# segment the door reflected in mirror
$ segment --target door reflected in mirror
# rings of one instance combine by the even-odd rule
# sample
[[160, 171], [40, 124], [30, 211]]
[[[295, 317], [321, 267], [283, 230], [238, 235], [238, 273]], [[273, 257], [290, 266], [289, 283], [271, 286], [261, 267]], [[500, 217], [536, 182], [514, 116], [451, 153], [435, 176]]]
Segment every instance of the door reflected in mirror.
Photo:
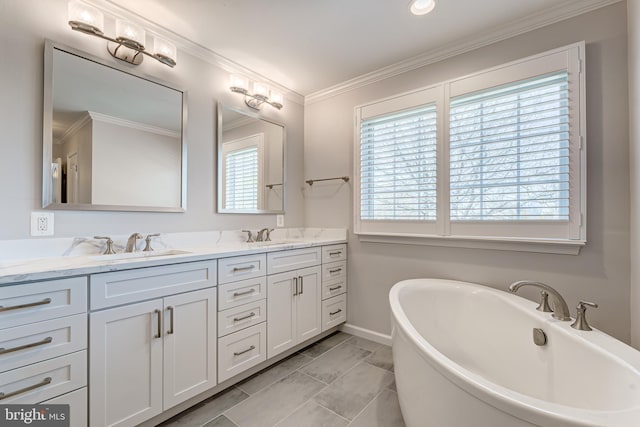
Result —
[[232, 108], [218, 103], [218, 213], [284, 213], [284, 159], [285, 129], [283, 125], [264, 119], [257, 115]]
[[184, 116], [183, 106], [184, 92], [147, 77], [143, 78], [78, 51], [52, 42], [47, 42], [45, 49], [45, 91], [44, 126], [43, 207], [62, 209], [156, 211], [182, 212], [185, 207], [186, 146], [183, 138]]

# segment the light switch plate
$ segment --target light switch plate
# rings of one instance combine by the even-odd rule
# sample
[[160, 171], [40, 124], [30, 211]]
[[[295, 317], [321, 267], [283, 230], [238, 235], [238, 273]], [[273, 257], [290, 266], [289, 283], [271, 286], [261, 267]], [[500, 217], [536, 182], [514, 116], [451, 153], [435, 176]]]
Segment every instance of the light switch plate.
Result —
[[284, 227], [284, 215], [277, 215], [276, 217], [277, 227]]
[[31, 236], [50, 236], [54, 235], [54, 212], [31, 212]]

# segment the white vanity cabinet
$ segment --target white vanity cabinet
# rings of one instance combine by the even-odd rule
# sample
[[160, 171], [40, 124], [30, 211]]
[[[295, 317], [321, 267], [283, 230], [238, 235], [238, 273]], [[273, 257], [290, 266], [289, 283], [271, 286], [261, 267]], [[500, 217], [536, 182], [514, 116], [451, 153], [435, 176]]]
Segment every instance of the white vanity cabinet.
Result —
[[[70, 403], [71, 407], [71, 427], [87, 426], [86, 408], [87, 404], [87, 280], [85, 276], [62, 279], [0, 286], [0, 394], [0, 404]], [[73, 394], [73, 399], [66, 398]]]
[[346, 244], [323, 246], [322, 253], [322, 331], [325, 331], [338, 325], [346, 321], [347, 299], [347, 255]]
[[[134, 426], [216, 385], [216, 261], [204, 261], [91, 275], [91, 310], [101, 308], [90, 313], [90, 420], [92, 426]], [[115, 307], [109, 307], [109, 298], [117, 304], [124, 294], [134, 295], [140, 300], [150, 296], [157, 297], [148, 300]], [[177, 293], [186, 288], [189, 292]], [[165, 292], [172, 293], [160, 297]]]

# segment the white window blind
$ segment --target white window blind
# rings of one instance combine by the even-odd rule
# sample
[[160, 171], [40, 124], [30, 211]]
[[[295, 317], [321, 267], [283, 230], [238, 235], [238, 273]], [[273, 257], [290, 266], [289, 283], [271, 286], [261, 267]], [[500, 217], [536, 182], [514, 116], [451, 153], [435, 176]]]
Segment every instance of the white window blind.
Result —
[[225, 157], [225, 200], [227, 209], [257, 209], [258, 205], [258, 146], [241, 149], [236, 151], [228, 152]]
[[436, 107], [434, 103], [360, 121], [360, 214], [362, 220], [417, 220], [436, 221]]
[[450, 221], [569, 221], [569, 105], [568, 74], [565, 70], [453, 98], [450, 103]]

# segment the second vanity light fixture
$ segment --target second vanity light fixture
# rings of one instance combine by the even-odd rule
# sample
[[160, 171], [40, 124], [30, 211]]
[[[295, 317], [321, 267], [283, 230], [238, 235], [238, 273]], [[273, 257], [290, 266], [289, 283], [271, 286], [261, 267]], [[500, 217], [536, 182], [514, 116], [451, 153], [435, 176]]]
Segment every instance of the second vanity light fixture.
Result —
[[415, 15], [423, 15], [427, 14], [432, 11], [435, 7], [435, 0], [411, 0], [409, 4], [409, 8], [411, 12]]
[[249, 79], [241, 75], [235, 74], [230, 74], [230, 90], [233, 92], [243, 94], [245, 97], [244, 101], [246, 105], [253, 109], [258, 110], [260, 109], [262, 104], [266, 103], [279, 110], [283, 107], [283, 94], [274, 90], [270, 90], [266, 84], [258, 82], [253, 82], [252, 85], [253, 92], [249, 92], [249, 87], [250, 83]]
[[145, 29], [134, 24], [120, 19], [116, 19], [116, 31], [115, 38], [104, 35], [104, 15], [100, 10], [81, 1], [73, 0], [68, 3], [68, 23], [72, 29], [86, 34], [102, 38], [108, 41], [107, 48], [110, 54], [117, 59], [136, 65], [141, 64], [145, 55], [151, 57], [170, 67], [175, 67], [177, 54], [175, 45], [164, 39], [154, 36], [154, 49], [152, 54], [145, 48]]

